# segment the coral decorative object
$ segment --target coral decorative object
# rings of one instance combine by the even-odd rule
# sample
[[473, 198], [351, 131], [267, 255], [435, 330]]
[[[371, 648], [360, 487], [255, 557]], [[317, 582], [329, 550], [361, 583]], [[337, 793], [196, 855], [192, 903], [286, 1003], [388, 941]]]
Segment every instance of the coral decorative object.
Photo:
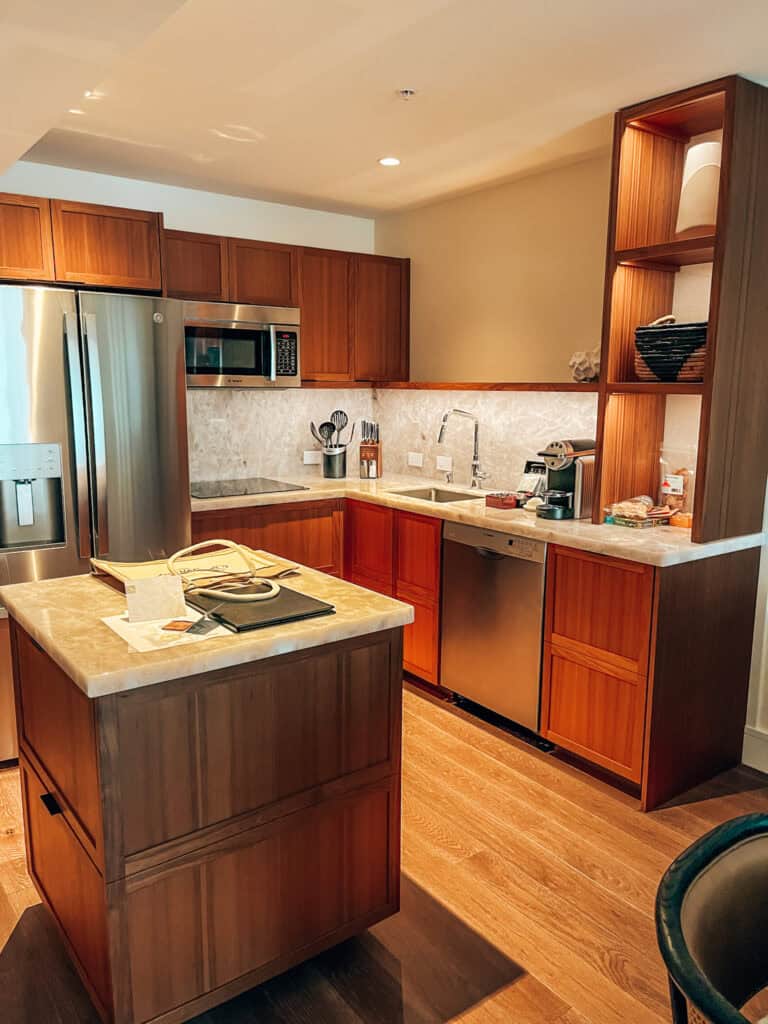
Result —
[[578, 383], [590, 383], [598, 380], [600, 369], [600, 345], [589, 351], [577, 351], [570, 357], [569, 364], [573, 380]]

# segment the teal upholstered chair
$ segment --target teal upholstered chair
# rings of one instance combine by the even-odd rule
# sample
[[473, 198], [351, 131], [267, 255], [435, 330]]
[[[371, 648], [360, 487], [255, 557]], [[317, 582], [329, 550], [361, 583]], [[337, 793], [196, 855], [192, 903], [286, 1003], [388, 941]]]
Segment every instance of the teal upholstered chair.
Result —
[[659, 946], [669, 972], [673, 1022], [677, 1024], [748, 1024], [740, 1009], [768, 984], [768, 814], [752, 814], [729, 821], [701, 838], [673, 862], [663, 878], [657, 894], [656, 921]]

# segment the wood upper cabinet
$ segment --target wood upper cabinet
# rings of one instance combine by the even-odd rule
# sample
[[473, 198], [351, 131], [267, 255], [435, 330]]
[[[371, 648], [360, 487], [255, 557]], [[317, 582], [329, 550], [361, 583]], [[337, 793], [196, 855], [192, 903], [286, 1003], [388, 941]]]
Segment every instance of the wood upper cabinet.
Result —
[[542, 734], [554, 742], [619, 775], [639, 783], [642, 777], [643, 743], [648, 676], [654, 582], [654, 569], [647, 565], [595, 555], [572, 549], [552, 547], [549, 553], [545, 615], [545, 650], [542, 701]]
[[50, 205], [47, 199], [11, 194], [0, 194], [0, 280], [28, 280], [51, 281], [54, 276]]
[[356, 278], [355, 283], [354, 318], [355, 353], [355, 377], [359, 380], [407, 380], [409, 372], [409, 314], [410, 260], [371, 255], [358, 255], [355, 259]]
[[161, 215], [156, 213], [52, 199], [51, 204], [56, 281], [149, 291], [162, 289], [160, 250]]
[[324, 249], [302, 248], [299, 259], [299, 300], [301, 311], [301, 371], [303, 379], [318, 381], [333, 380], [350, 380], [354, 378], [352, 316], [354, 255], [350, 253]]
[[229, 301], [228, 244], [225, 237], [175, 230], [164, 230], [164, 280], [167, 293], [170, 297], [214, 301]]
[[230, 299], [235, 302], [279, 306], [296, 306], [298, 296], [298, 248], [294, 246], [235, 238], [229, 238], [228, 242], [230, 283]]

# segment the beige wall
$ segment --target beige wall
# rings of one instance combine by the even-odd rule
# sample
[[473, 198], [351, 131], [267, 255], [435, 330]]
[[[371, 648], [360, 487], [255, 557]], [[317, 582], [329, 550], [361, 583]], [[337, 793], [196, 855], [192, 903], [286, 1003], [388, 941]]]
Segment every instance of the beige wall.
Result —
[[599, 344], [610, 174], [609, 153], [429, 206], [376, 218], [375, 249], [381, 254], [409, 256], [412, 260], [411, 378], [424, 381], [569, 381], [568, 359], [575, 349], [589, 349]]

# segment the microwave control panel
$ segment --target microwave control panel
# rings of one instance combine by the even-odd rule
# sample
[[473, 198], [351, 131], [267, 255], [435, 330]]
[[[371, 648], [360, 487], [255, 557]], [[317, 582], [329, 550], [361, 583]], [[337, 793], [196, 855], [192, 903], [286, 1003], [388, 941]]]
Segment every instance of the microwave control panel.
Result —
[[296, 331], [277, 330], [276, 335], [276, 364], [275, 371], [277, 376], [296, 376], [298, 372], [298, 340]]

